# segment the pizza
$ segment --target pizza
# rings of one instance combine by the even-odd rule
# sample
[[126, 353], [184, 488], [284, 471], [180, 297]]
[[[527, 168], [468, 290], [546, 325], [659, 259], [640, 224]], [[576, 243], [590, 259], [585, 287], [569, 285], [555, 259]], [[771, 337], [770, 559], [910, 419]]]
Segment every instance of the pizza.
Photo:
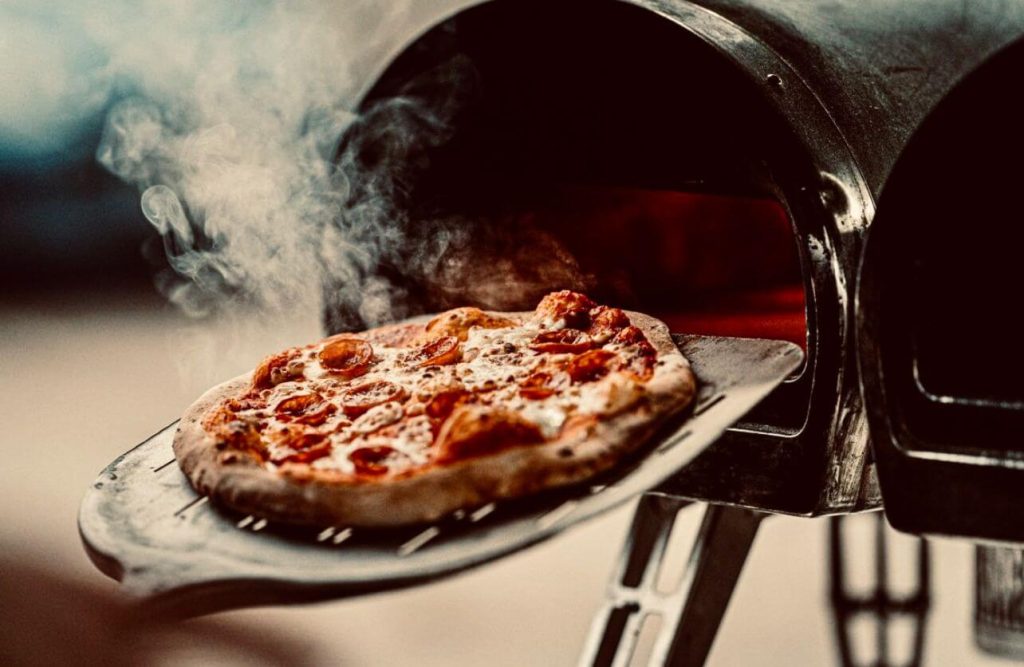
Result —
[[272, 519], [303, 524], [386, 527], [433, 521], [457, 511], [583, 482], [624, 462], [669, 418], [687, 408], [695, 393], [695, 378], [664, 324], [646, 315], [597, 304], [581, 293], [562, 291], [546, 295], [532, 312], [488, 312], [469, 306], [357, 333], [345, 333], [269, 356], [253, 371], [208, 390], [182, 417], [174, 438], [175, 456], [194, 488], [222, 506]]

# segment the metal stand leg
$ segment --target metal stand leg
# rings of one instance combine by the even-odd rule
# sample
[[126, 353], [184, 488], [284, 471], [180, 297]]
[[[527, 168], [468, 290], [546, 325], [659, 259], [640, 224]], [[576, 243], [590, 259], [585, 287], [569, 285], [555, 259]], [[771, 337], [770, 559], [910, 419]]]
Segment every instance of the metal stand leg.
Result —
[[977, 545], [976, 550], [975, 601], [975, 618], [974, 635], [977, 646], [992, 655], [1024, 661], [1024, 553], [1021, 549], [983, 545]]
[[580, 659], [579, 665], [623, 667], [630, 664], [644, 620], [657, 617], [661, 623], [655, 636], [649, 664], [679, 666], [704, 665], [763, 515], [752, 511], [722, 506], [709, 506], [691, 553], [685, 574], [675, 590], [663, 593], [656, 591], [656, 584], [676, 515], [688, 501], [655, 495], [646, 495], [640, 500], [627, 541], [610, 585], [606, 604], [596, 615]]
[[[927, 542], [918, 539], [915, 588], [909, 595], [897, 596], [890, 591], [889, 580], [888, 544], [883, 513], [877, 512], [875, 518], [874, 563], [875, 586], [871, 592], [858, 594], [850, 591], [847, 584], [846, 561], [842, 526], [850, 517], [833, 517], [830, 523], [830, 562], [831, 596], [840, 661], [842, 667], [859, 667], [866, 664], [875, 667], [916, 667], [922, 664], [927, 616], [930, 608], [930, 556]], [[873, 618], [876, 626], [874, 659], [859, 664], [854, 658], [852, 627], [854, 619], [865, 616]], [[891, 656], [891, 620], [898, 617], [913, 621], [912, 643], [906, 663], [895, 663]]]

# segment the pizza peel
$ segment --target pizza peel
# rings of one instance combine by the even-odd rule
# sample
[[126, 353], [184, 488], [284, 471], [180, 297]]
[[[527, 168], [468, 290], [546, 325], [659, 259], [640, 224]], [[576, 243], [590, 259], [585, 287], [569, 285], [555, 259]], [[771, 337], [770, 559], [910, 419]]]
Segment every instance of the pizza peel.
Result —
[[804, 353], [793, 343], [771, 340], [673, 335], [674, 341], [691, 363], [698, 380], [698, 394], [691, 410], [666, 425], [643, 455], [587, 484], [520, 500], [492, 503], [428, 525], [386, 530], [351, 529], [345, 526], [302, 527], [279, 525], [258, 516], [245, 515], [211, 505], [207, 498], [196, 494], [173, 459], [173, 423], [112, 462], [88, 490], [80, 508], [79, 531], [92, 562], [157, 612], [185, 616], [253, 605], [309, 602], [357, 595], [414, 585], [461, 571], [530, 546], [658, 486], [702, 452], [800, 366]]

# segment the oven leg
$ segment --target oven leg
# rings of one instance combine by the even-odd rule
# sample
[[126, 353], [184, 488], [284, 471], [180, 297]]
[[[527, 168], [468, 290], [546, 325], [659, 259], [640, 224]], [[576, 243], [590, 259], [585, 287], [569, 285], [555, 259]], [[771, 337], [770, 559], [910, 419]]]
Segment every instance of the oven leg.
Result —
[[[927, 542], [922, 539], [917, 540], [915, 589], [908, 594], [897, 595], [893, 593], [890, 584], [889, 547], [886, 524], [882, 512], [876, 512], [874, 518], [875, 523], [874, 548], [874, 587], [868, 591], [852, 591], [849, 586], [844, 531], [843, 526], [851, 520], [868, 520], [864, 517], [835, 516], [831, 518], [829, 525], [829, 550], [831, 603], [840, 662], [843, 667], [917, 667], [922, 664], [927, 620], [930, 608], [930, 554]], [[875, 631], [873, 651], [864, 642], [857, 644], [853, 629], [857, 618], [874, 621]], [[905, 621], [904, 627], [912, 630], [909, 639], [895, 633], [893, 619]], [[892, 658], [893, 653], [906, 655], [906, 661], [898, 663]], [[892, 648], [898, 639], [907, 644], [902, 651]], [[856, 660], [854, 646], [861, 646], [861, 661]], [[862, 660], [870, 654], [870, 659]]]
[[674, 590], [661, 592], [656, 586], [676, 514], [689, 502], [657, 495], [646, 495], [641, 498], [624, 548], [610, 584], [606, 604], [596, 615], [580, 659], [579, 665], [623, 667], [631, 663], [639, 635], [648, 623], [657, 623], [648, 664], [677, 666], [704, 665], [763, 516], [749, 510], [713, 505], [707, 507], [683, 577]]

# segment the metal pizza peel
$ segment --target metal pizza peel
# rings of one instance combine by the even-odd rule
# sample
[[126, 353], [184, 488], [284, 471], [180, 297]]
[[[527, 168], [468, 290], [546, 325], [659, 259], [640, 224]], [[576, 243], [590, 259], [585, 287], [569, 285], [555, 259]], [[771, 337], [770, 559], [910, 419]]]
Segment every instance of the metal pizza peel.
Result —
[[657, 487], [689, 463], [802, 365], [803, 352], [793, 343], [772, 340], [673, 335], [673, 339], [691, 363], [698, 380], [698, 394], [691, 409], [664, 427], [639, 457], [586, 484], [524, 499], [494, 503], [456, 514], [434, 524], [387, 530], [354, 529], [346, 526], [295, 527], [213, 506], [207, 497], [197, 495], [177, 466], [172, 450], [173, 423], [110, 463], [89, 489], [80, 508], [79, 531], [92, 562], [156, 612], [185, 616], [254, 605], [299, 603], [352, 596], [414, 585], [463, 571], [537, 543]]

